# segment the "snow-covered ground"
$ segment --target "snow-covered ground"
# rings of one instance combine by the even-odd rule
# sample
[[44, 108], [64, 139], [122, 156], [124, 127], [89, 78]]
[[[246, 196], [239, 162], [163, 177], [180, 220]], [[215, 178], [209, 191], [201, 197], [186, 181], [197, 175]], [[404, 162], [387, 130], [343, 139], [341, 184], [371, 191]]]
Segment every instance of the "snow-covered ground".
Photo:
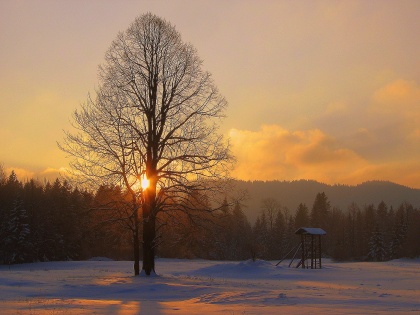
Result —
[[397, 260], [381, 263], [336, 263], [329, 261], [324, 261], [324, 268], [320, 270], [307, 270], [288, 268], [286, 261], [277, 267], [274, 262], [259, 261], [231, 262], [219, 262], [199, 260], [158, 259], [157, 266], [158, 277], [132, 276], [132, 262], [99, 261], [38, 263], [8, 266], [0, 266], [0, 314], [176, 314], [396, 314], [420, 314], [420, 260]]

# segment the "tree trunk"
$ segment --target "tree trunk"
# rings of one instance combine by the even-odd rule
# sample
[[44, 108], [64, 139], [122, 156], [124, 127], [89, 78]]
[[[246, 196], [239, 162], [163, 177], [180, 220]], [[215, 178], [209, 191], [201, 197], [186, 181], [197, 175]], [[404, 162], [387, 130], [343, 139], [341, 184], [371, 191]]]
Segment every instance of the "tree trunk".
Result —
[[145, 274], [149, 275], [153, 272], [155, 272], [155, 237], [156, 233], [155, 226], [156, 189], [156, 182], [150, 180], [150, 185], [144, 192], [143, 215], [143, 265], [142, 270], [144, 270]]
[[149, 216], [147, 220], [144, 220], [143, 225], [143, 265], [142, 269], [143, 269], [146, 275], [150, 275], [153, 272], [155, 272], [155, 220], [153, 216]]
[[138, 225], [133, 233], [134, 260], [134, 273], [136, 276], [139, 275], [140, 271], [139, 263], [140, 259], [140, 251], [139, 247], [140, 245], [139, 238]]
[[137, 203], [134, 198], [133, 207], [134, 226], [134, 230], [132, 230], [133, 240], [133, 246], [134, 266], [134, 273], [136, 276], [139, 275], [140, 271], [139, 263], [140, 261], [140, 248], [139, 229], [140, 223], [138, 211], [138, 203]]

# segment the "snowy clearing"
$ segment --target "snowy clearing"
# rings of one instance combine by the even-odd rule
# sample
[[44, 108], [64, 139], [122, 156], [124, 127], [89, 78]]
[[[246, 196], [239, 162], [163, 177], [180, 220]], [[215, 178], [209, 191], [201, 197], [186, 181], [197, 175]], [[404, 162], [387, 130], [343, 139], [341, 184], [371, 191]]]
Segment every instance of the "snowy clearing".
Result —
[[274, 262], [258, 261], [222, 262], [195, 260], [157, 259], [158, 276], [148, 277], [132, 275], [132, 262], [120, 262], [101, 260], [77, 262], [60, 262], [38, 263], [8, 266], [0, 266], [0, 314], [201, 314], [420, 314], [420, 259], [412, 260], [404, 259], [381, 263], [336, 263], [326, 260], [323, 269], [307, 270], [288, 268], [286, 261], [277, 267]]

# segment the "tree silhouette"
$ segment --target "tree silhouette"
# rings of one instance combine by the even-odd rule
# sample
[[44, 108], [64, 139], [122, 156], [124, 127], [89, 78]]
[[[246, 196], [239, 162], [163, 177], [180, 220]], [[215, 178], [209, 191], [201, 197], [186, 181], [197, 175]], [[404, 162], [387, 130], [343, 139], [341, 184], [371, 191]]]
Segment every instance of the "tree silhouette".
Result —
[[306, 205], [302, 203], [300, 203], [296, 211], [295, 218], [295, 228], [297, 229], [301, 227], [305, 227], [309, 226], [310, 219], [309, 216], [309, 211]]
[[320, 227], [325, 229], [327, 228], [327, 224], [328, 216], [329, 215], [331, 206], [325, 193], [323, 192], [317, 194], [313, 205], [310, 217], [312, 226], [315, 227]]
[[[220, 195], [222, 180], [228, 176], [228, 163], [231, 159], [228, 144], [218, 132], [218, 119], [222, 117], [227, 104], [226, 100], [220, 95], [209, 73], [202, 70], [202, 63], [192, 45], [183, 42], [180, 35], [170, 23], [152, 14], [148, 13], [137, 18], [125, 32], [120, 32], [106, 53], [104, 63], [99, 70], [100, 83], [93, 97], [89, 96], [80, 110], [74, 113], [74, 127], [79, 131], [74, 133], [68, 132], [60, 147], [74, 158], [71, 164], [75, 175], [95, 184], [109, 184], [121, 186], [128, 196], [127, 201], [134, 223], [135, 274], [139, 274], [139, 232], [140, 223], [143, 229], [143, 270], [148, 275], [155, 271], [154, 261], [156, 245], [156, 218], [160, 211], [170, 212], [174, 207], [187, 213], [202, 200], [193, 200], [196, 192], [205, 192], [211, 198]], [[140, 189], [139, 184], [141, 176], [146, 176], [150, 183], [147, 189]]]
[[7, 221], [6, 236], [4, 241], [6, 250], [6, 259], [8, 264], [26, 262], [31, 257], [30, 252], [31, 246], [29, 241], [30, 231], [30, 227], [28, 223], [28, 218], [26, 210], [24, 206], [21, 198], [15, 199]]
[[385, 246], [382, 234], [377, 226], [376, 225], [374, 232], [373, 232], [369, 241], [369, 258], [376, 261], [384, 261], [387, 255]]

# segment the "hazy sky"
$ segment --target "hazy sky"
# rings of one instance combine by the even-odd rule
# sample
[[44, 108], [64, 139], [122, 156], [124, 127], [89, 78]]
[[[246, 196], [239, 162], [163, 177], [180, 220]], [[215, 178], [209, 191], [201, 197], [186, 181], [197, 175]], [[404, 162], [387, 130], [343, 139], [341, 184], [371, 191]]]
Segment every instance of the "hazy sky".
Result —
[[204, 68], [212, 73], [217, 86], [229, 102], [228, 118], [223, 122], [223, 132], [230, 137], [238, 160], [234, 175], [242, 179], [278, 180], [313, 179], [327, 183], [355, 184], [368, 180], [388, 180], [420, 189], [420, 1], [391, 0], [303, 1], [223, 1], [108, 1], [104, 0], [74, 1], [33, 1], [0, 0], [0, 161], [7, 170], [14, 169], [22, 176], [56, 176], [57, 171], [68, 166], [65, 156], [57, 147], [56, 142], [63, 139], [63, 129], [68, 129], [71, 114], [97, 85], [97, 67], [103, 60], [104, 54], [119, 31], [124, 31], [137, 16], [150, 11], [174, 24], [185, 41], [193, 43], [204, 62]]

